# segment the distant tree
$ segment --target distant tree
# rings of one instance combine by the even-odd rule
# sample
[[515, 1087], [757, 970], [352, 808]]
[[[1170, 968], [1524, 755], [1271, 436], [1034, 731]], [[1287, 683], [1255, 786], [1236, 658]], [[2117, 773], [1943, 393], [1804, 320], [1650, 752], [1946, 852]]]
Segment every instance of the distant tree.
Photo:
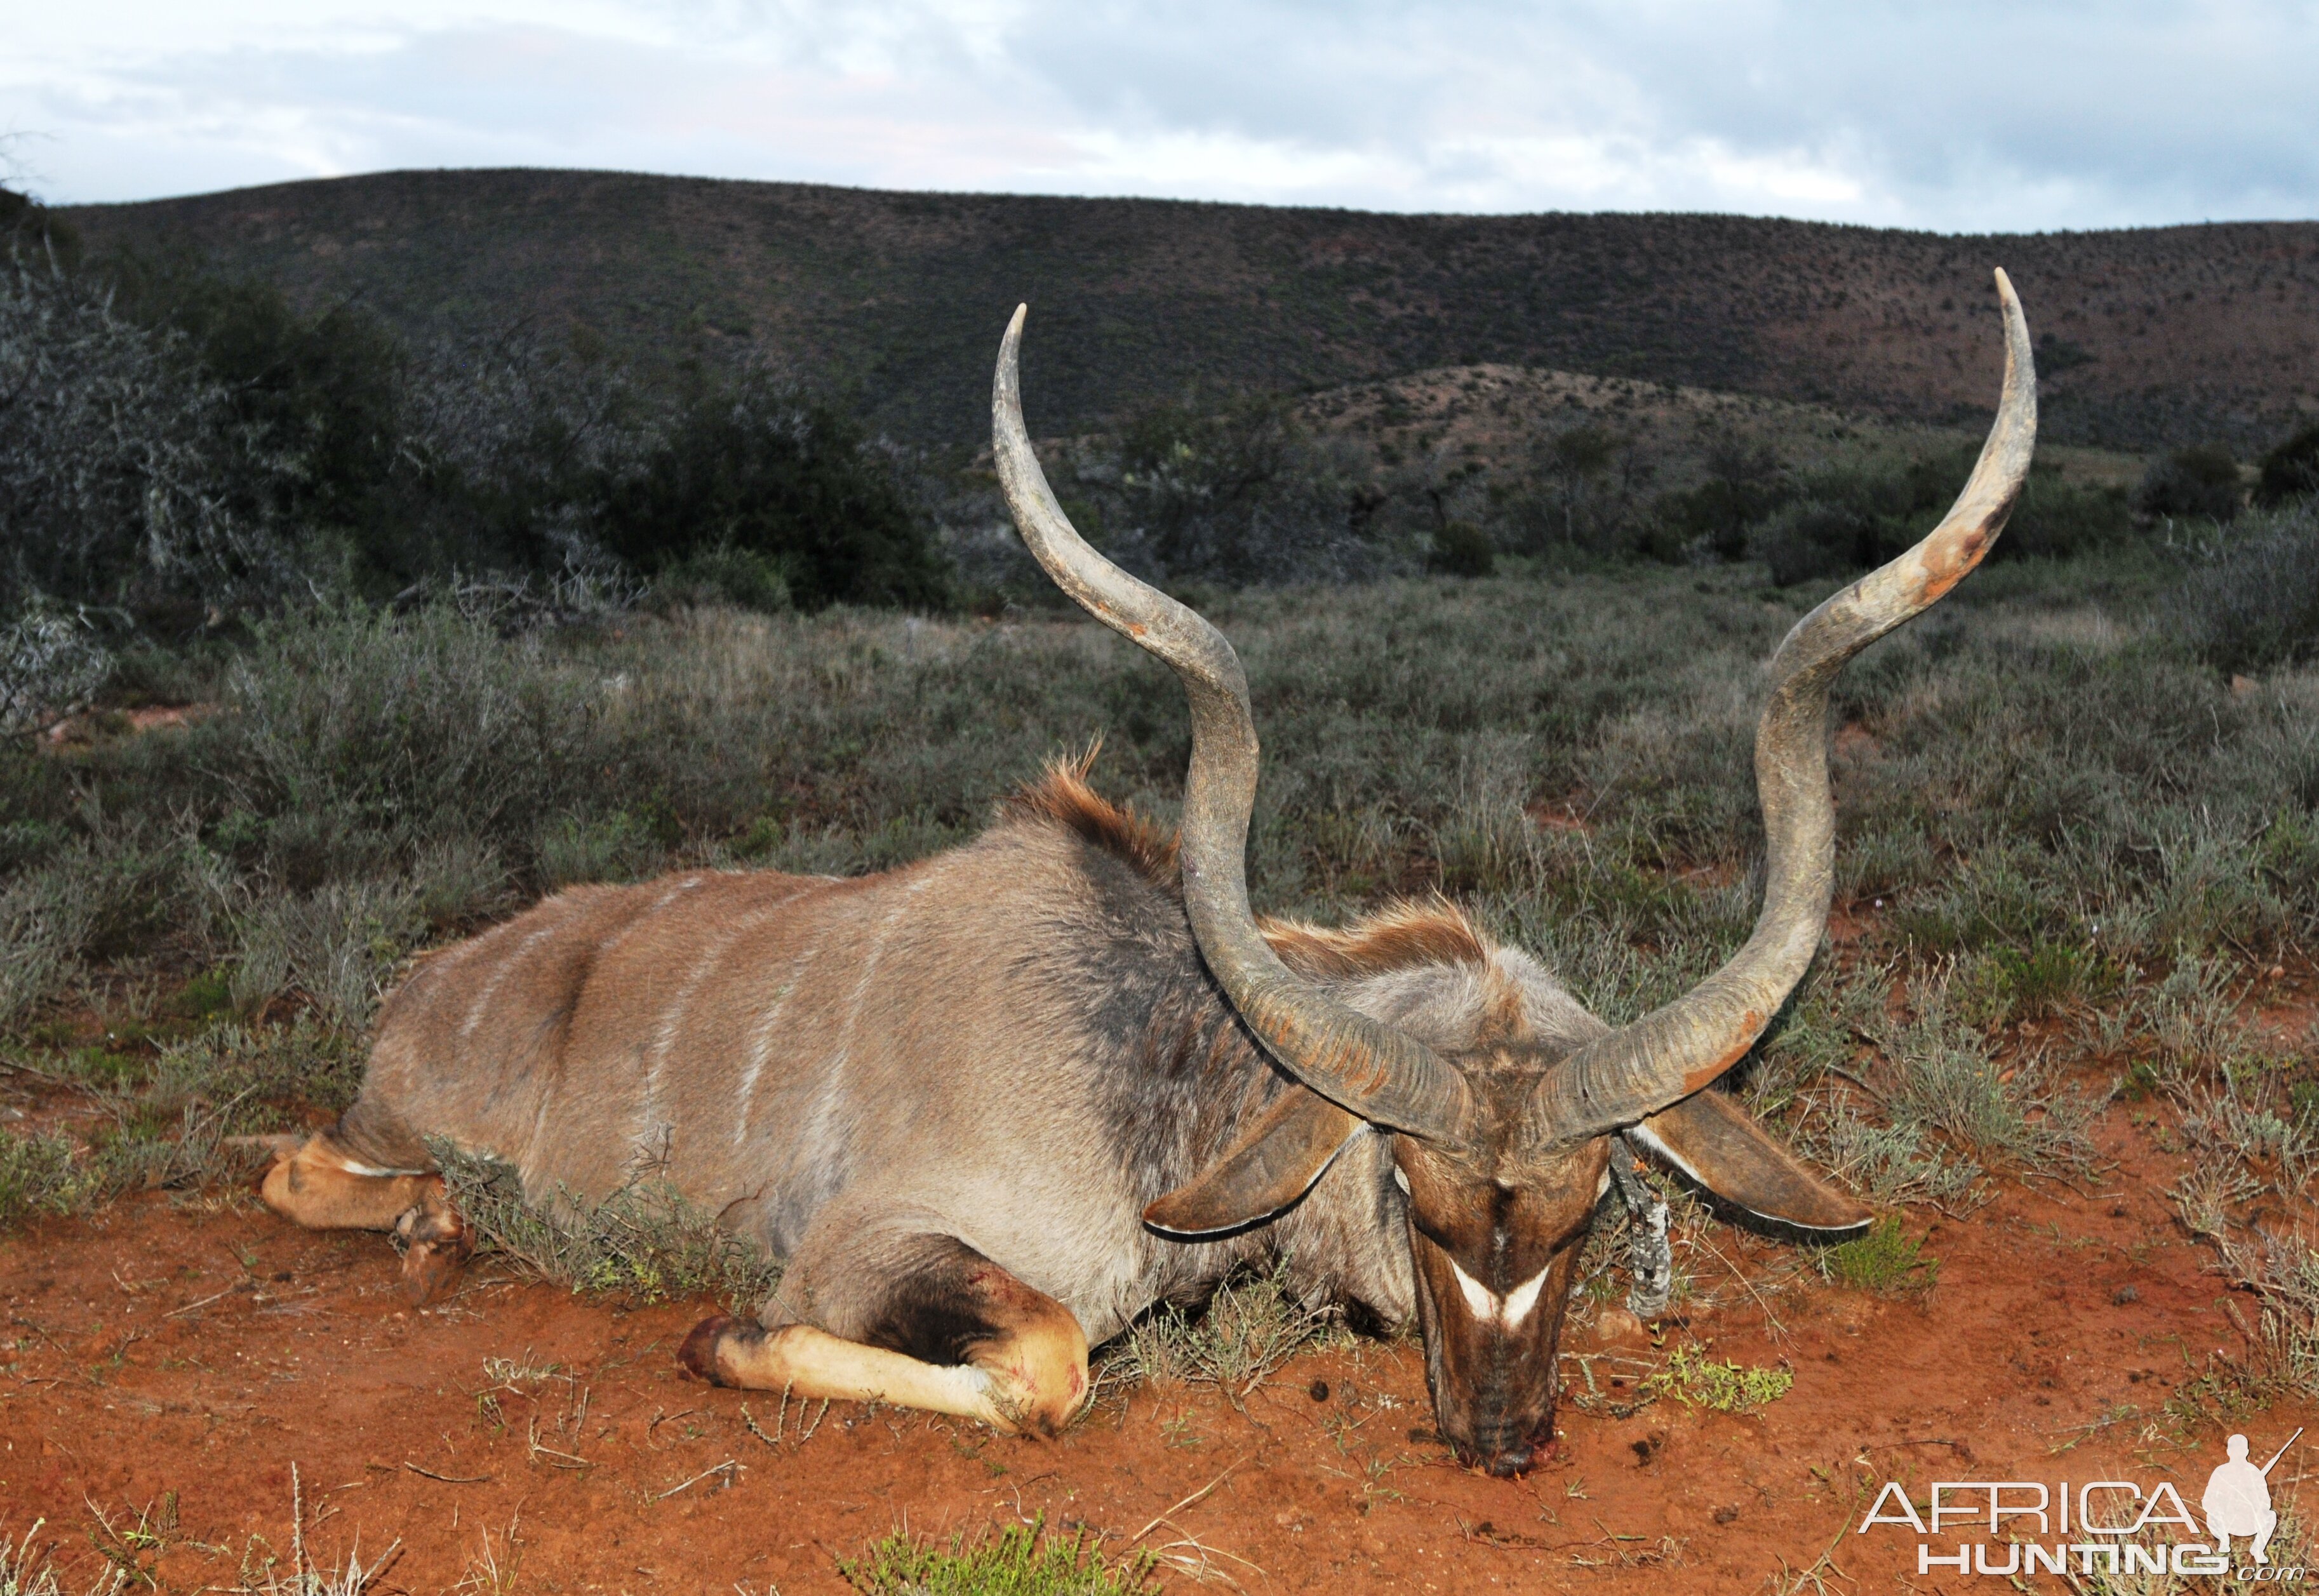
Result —
[[1210, 581], [1237, 586], [1340, 579], [1373, 569], [1374, 551], [1356, 527], [1373, 509], [1341, 450], [1313, 440], [1285, 401], [1276, 397], [1233, 399], [1209, 406], [1194, 398], [1144, 408], [1120, 428], [1115, 458], [1092, 464], [1078, 474], [1116, 555], [1169, 579]]
[[1551, 435], [1532, 446], [1532, 470], [1539, 489], [1530, 514], [1534, 540], [1602, 554], [1620, 552], [1631, 545], [1629, 534], [1638, 492], [1655, 473], [1631, 437], [1591, 419]]
[[737, 551], [771, 564], [789, 598], [803, 609], [839, 602], [938, 608], [949, 599], [949, 573], [929, 526], [900, 480], [892, 459], [863, 436], [857, 424], [826, 404], [808, 401], [768, 378], [753, 377], [733, 390], [714, 389], [693, 399], [658, 443], [632, 466], [606, 472], [591, 523], [606, 548], [646, 574], [656, 574], [716, 550]]
[[1766, 445], [1725, 437], [1710, 446], [1704, 461], [1704, 480], [1690, 490], [1661, 495], [1653, 509], [1659, 525], [1651, 551], [1664, 558], [1680, 558], [1691, 546], [1701, 545], [1716, 557], [1732, 561], [1746, 556], [1751, 529], [1794, 494], [1777, 457]]

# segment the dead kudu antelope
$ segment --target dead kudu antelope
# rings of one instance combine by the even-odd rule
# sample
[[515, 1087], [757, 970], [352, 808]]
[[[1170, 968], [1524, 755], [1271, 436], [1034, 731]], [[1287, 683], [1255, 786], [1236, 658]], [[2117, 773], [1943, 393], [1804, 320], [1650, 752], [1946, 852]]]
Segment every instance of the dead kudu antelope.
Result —
[[1196, 614], [1116, 569], [1078, 537], [1051, 495], [1023, 428], [1015, 369], [1022, 311], [1005, 335], [993, 395], [996, 462], [1029, 548], [1074, 600], [1174, 668], [1190, 694], [1195, 732], [1179, 841], [1106, 804], [1067, 768], [1023, 790], [979, 840], [901, 870], [853, 880], [701, 871], [639, 886], [577, 888], [420, 965], [388, 1005], [356, 1106], [267, 1173], [266, 1202], [303, 1225], [400, 1231], [410, 1287], [423, 1301], [454, 1278], [468, 1242], [421, 1135], [511, 1161], [535, 1201], [607, 1194], [649, 1149], [677, 1189], [788, 1265], [756, 1321], [708, 1320], [681, 1349], [688, 1368], [722, 1384], [909, 1405], [1051, 1433], [1086, 1400], [1087, 1351], [1157, 1303], [1196, 1300], [1240, 1265], [1281, 1259], [1297, 1290], [1420, 1325], [1439, 1430], [1464, 1459], [1505, 1474], [1528, 1468], [1552, 1435], [1559, 1330], [1581, 1249], [1623, 1138], [1742, 1210], [1823, 1235], [1864, 1225], [1869, 1213], [1808, 1172], [1711, 1085], [1749, 1050], [1813, 958], [1831, 904], [1834, 826], [1824, 743], [1829, 684], [1851, 656], [1943, 597], [1991, 547], [2027, 474], [2035, 423], [2032, 356], [2017, 301], [1999, 273], [2008, 362], [1998, 419], [1957, 505], [1922, 544], [1820, 605], [1774, 655], [1755, 761], [1768, 852], [1764, 907], [1744, 948], [1685, 996], [1616, 1031], [1591, 1017], [1529, 956], [1489, 940], [1450, 906], [1397, 907], [1336, 931], [1254, 919], [1242, 869], [1259, 755], [1241, 668], [1227, 641]]

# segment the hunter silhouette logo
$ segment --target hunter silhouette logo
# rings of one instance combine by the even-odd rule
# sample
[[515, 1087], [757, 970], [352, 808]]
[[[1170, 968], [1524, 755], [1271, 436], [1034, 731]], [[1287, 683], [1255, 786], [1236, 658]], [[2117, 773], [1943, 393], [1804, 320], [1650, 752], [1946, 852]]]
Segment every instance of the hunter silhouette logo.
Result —
[[2217, 1555], [2227, 1558], [2232, 1537], [2251, 1537], [2251, 1555], [2256, 1564], [2268, 1564], [2267, 1547], [2278, 1519], [2270, 1503], [2268, 1484], [2269, 1473], [2304, 1431], [2300, 1427], [2259, 1470], [2248, 1461], [2248, 1438], [2233, 1433], [2226, 1442], [2227, 1459], [2212, 1472], [2200, 1501], [2209, 1532]]
[[[2280, 1519], [2269, 1491], [2272, 1471], [2305, 1432], [2299, 1428], [2261, 1465], [2251, 1462], [2246, 1436], [2227, 1437], [2225, 1459], [2210, 1471], [2195, 1515], [2174, 1483], [2163, 1479], [2147, 1487], [2133, 1481], [1935, 1481], [1921, 1506], [1897, 1480], [1885, 1483], [1854, 1533], [1864, 1535], [1881, 1527], [1900, 1527], [1916, 1533], [1917, 1573], [1942, 1570], [2020, 1581], [2023, 1574], [2216, 1575], [2249, 1582], [2301, 1584], [2305, 1568], [2272, 1566], [2267, 1552]], [[2233, 1567], [2233, 1540], [2244, 1540], [2246, 1562]]]

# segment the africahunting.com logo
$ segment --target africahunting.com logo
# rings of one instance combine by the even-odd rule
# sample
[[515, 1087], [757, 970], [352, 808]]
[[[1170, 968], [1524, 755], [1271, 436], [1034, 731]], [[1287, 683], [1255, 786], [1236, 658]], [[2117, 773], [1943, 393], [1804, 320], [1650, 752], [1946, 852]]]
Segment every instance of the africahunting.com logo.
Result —
[[2229, 1436], [2225, 1458], [2209, 1474], [2195, 1515], [2170, 1481], [2148, 1489], [2135, 1482], [1935, 1481], [1921, 1507], [1898, 1482], [1886, 1482], [1854, 1532], [1863, 1535], [1896, 1528], [1916, 1534], [1917, 1573], [1947, 1573], [2015, 1578], [2039, 1573], [2215, 1575], [2249, 1582], [2302, 1583], [2304, 1566], [2273, 1563], [2269, 1553], [2279, 1520], [2269, 1491], [2273, 1469], [2304, 1432], [2299, 1429], [2260, 1466], [2251, 1460], [2245, 1435]]

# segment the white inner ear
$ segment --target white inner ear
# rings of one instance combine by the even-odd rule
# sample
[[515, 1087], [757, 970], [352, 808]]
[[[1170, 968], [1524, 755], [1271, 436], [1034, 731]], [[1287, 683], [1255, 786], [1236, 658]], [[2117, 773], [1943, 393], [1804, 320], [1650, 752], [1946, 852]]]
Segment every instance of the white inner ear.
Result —
[[1644, 1124], [1638, 1123], [1629, 1128], [1624, 1133], [1629, 1140], [1639, 1144], [1668, 1165], [1710, 1191], [1716, 1188], [1696, 1169]]
[[1872, 1222], [1864, 1220], [1851, 1225], [1827, 1227], [1808, 1225], [1783, 1214], [1768, 1212], [1723, 1192], [1718, 1184], [1710, 1180], [1646, 1125], [1639, 1123], [1622, 1132], [1632, 1143], [1643, 1148], [1709, 1192], [1754, 1214], [1800, 1229], [1832, 1234], [1857, 1229]]

